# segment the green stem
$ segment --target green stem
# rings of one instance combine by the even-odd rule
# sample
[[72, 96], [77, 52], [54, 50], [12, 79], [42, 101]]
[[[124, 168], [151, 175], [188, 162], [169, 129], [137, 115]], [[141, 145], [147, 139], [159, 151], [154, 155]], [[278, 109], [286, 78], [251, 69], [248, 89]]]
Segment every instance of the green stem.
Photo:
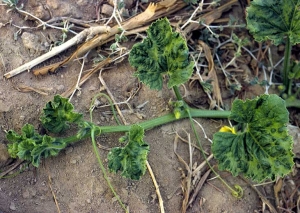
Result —
[[175, 95], [178, 101], [182, 101], [183, 99], [180, 93], [178, 86], [174, 85], [176, 86], [173, 86], [173, 90], [175, 93]]
[[287, 92], [288, 96], [291, 95], [291, 91], [290, 84], [288, 77], [288, 75], [290, 67], [291, 48], [291, 42], [289, 37], [287, 37], [286, 42], [284, 57], [284, 61], [283, 74], [283, 83], [285, 87], [285, 92]]
[[[138, 124], [146, 130], [148, 130], [161, 125], [180, 120], [176, 119], [173, 113], [170, 113], [163, 116], [139, 123]], [[210, 118], [228, 118], [230, 114], [230, 111], [219, 111], [205, 110], [201, 110], [190, 108], [190, 113], [191, 117]], [[98, 127], [101, 129], [102, 133], [119, 132], [124, 132], [129, 131], [129, 130], [131, 126], [123, 125], [119, 126], [104, 126]], [[187, 118], [189, 117], [189, 113], [184, 112], [180, 119]]]
[[106, 170], [104, 167], [99, 153], [98, 150], [95, 139], [95, 130], [93, 127], [91, 130], [91, 135], [90, 135], [92, 140], [93, 148], [94, 151], [100, 167], [102, 171], [104, 177], [108, 185], [114, 196], [115, 196], [119, 203], [126, 213], [128, 213], [128, 212], [125, 206], [118, 195], [117, 194], [114, 189], [107, 175]]
[[[189, 118], [190, 115], [193, 118], [228, 118], [230, 114], [230, 111], [226, 111], [202, 110], [191, 108], [189, 108], [189, 113], [185, 112], [182, 114], [181, 119], [176, 119], [173, 113], [169, 113], [160, 117], [139, 123], [137, 124], [139, 125], [145, 130], [147, 130], [169, 123], [185, 118]], [[127, 132], [131, 129], [131, 125], [108, 126], [100, 126], [94, 125], [93, 127], [98, 132], [102, 134], [103, 133], [123, 132]], [[79, 137], [76, 135], [68, 137], [63, 139], [67, 144], [71, 143], [90, 137], [90, 133], [87, 133], [87, 134], [81, 137]], [[94, 124], [89, 123], [92, 125]]]

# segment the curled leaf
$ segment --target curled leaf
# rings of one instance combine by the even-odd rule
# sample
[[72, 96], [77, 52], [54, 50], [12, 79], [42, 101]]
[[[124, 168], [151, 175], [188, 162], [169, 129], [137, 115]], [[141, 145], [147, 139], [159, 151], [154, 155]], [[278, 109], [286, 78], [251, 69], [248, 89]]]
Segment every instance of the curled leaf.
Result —
[[274, 180], [276, 176], [283, 176], [287, 174], [291, 171], [293, 164], [293, 154], [292, 149], [293, 141], [287, 130], [287, 124], [289, 120], [288, 112], [285, 106], [285, 101], [276, 95], [263, 95], [252, 100], [248, 100], [244, 102], [236, 99], [233, 103], [230, 119], [236, 122], [236, 133], [230, 132], [219, 132], [214, 134], [213, 138], [212, 151], [215, 157], [219, 161], [219, 170], [229, 170], [235, 177], [239, 174], [243, 174], [254, 181], [261, 182], [266, 179], [270, 179]]
[[189, 59], [189, 51], [185, 40], [179, 33], [173, 32], [169, 21], [165, 18], [158, 20], [151, 25], [147, 31], [148, 37], [141, 43], [135, 44], [130, 52], [129, 59], [130, 64], [137, 69], [135, 75], [144, 83], [152, 89], [162, 90], [163, 81], [163, 75], [165, 74], [169, 75], [168, 86], [170, 88], [176, 85], [179, 85], [187, 81], [190, 77], [193, 71], [193, 63]]
[[139, 180], [141, 176], [145, 174], [146, 168], [146, 163], [147, 157], [149, 150], [149, 145], [143, 140], [144, 134], [144, 129], [137, 125], [133, 125], [130, 130], [128, 134], [128, 142], [125, 147], [121, 148], [122, 147], [116, 147], [111, 149], [108, 155], [108, 166], [111, 171], [115, 172], [122, 171], [121, 175], [124, 177], [129, 178], [133, 180]]
[[56, 156], [60, 151], [66, 147], [67, 143], [62, 142], [62, 140], [56, 139], [46, 135], [43, 136], [35, 132], [33, 125], [27, 124], [22, 128], [22, 132], [23, 133], [19, 134], [12, 130], [8, 131], [6, 136], [9, 142], [8, 147], [8, 151], [11, 157], [30, 161], [34, 166], [38, 167], [40, 163], [42, 157], [46, 158], [50, 156]]
[[72, 123], [80, 123], [81, 120], [82, 122], [82, 114], [74, 112], [74, 108], [72, 104], [68, 101], [69, 100], [58, 95], [56, 95], [53, 100], [53, 101], [48, 102], [43, 110], [43, 114], [41, 115], [40, 119], [45, 129], [53, 133], [60, 133], [69, 128], [69, 124]]

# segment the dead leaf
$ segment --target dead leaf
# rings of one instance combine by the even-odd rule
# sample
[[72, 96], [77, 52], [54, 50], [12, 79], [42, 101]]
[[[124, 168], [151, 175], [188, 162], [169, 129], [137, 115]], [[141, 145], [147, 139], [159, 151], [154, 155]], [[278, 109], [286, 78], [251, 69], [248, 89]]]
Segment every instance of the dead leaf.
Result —
[[219, 106], [223, 106], [223, 104], [220, 89], [217, 75], [215, 69], [215, 67], [211, 51], [208, 45], [202, 41], [198, 41], [199, 44], [203, 50], [205, 54], [205, 56], [208, 62], [209, 73], [208, 74], [208, 79], [212, 80], [211, 85], [212, 83], [213, 89], [213, 99], [215, 99], [218, 105]]
[[49, 94], [43, 91], [47, 90], [52, 90], [50, 89], [45, 88], [43, 89], [39, 89], [32, 87], [24, 85], [20, 85], [16, 88], [21, 92], [31, 92], [33, 91], [39, 94], [47, 96]]

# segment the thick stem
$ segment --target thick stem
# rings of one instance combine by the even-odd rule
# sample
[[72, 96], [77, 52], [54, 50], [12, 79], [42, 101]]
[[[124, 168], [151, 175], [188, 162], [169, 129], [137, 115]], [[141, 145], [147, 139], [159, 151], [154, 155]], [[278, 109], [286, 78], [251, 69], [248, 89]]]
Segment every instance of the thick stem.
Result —
[[178, 86], [173, 86], [173, 90], [178, 101], [182, 101], [183, 99], [180, 93]]
[[[189, 108], [191, 116], [191, 117], [196, 118], [194, 117], [207, 118], [228, 118], [230, 114], [230, 111], [223, 111], [203, 110]], [[146, 130], [148, 130], [161, 125], [180, 120], [176, 119], [173, 113], [170, 113], [163, 116], [154, 119], [139, 123], [138, 124]], [[101, 133], [120, 132], [124, 132], [128, 131], [132, 127], [129, 125], [124, 125], [120, 126], [103, 126], [99, 127], [101, 131]], [[190, 117], [189, 116], [187, 112], [185, 112], [180, 119], [186, 118]]]
[[283, 83], [285, 87], [285, 92], [287, 92], [288, 96], [291, 95], [290, 92], [290, 83], [288, 77], [288, 75], [290, 67], [291, 48], [291, 42], [289, 37], [287, 37], [286, 42], [284, 57], [284, 61], [283, 76]]
[[[181, 119], [190, 117], [189, 116], [188, 112], [184, 112], [181, 117], [180, 119], [176, 119], [173, 113], [170, 113], [163, 116], [139, 123], [138, 125], [140, 125], [144, 130], [148, 130], [162, 125], [165, 124], [180, 120]], [[202, 110], [191, 108], [189, 108], [189, 112], [192, 118], [228, 118], [230, 114], [230, 111], [222, 111], [206, 110]], [[108, 126], [97, 126], [95, 125], [94, 127], [98, 135], [102, 133], [123, 132], [127, 132], [131, 129], [131, 125]], [[90, 133], [87, 132], [87, 134], [79, 138], [77, 135], [72, 136], [62, 139], [67, 143], [71, 143], [90, 137]]]

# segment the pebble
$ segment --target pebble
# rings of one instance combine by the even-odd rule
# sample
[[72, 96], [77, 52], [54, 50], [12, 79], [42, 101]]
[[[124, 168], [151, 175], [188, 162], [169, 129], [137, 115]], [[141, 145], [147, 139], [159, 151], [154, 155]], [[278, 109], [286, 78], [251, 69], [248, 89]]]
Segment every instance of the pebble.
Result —
[[59, 85], [55, 88], [59, 91], [60, 91], [64, 90], [65, 86], [63, 85]]
[[60, 4], [59, 5], [59, 0], [47, 0], [47, 2], [46, 2], [48, 6], [52, 9], [56, 9], [55, 10], [59, 8]]
[[10, 206], [9, 208], [14, 211], [16, 210], [16, 207], [14, 202], [12, 202], [11, 201]]
[[41, 44], [40, 37], [34, 34], [26, 32], [24, 32], [21, 37], [24, 47], [28, 49], [31, 53], [35, 53], [43, 51], [45, 51], [45, 49]]
[[[126, 9], [129, 9], [133, 7], [134, 0], [123, 0], [124, 5]], [[112, 0], [108, 0], [108, 3], [112, 6], [114, 6], [114, 1]]]
[[76, 164], [78, 162], [75, 160], [71, 160], [70, 163], [72, 164]]
[[73, 147], [69, 147], [65, 149], [65, 153], [66, 155], [72, 153], [74, 148]]
[[24, 191], [23, 191], [22, 195], [24, 199], [28, 199], [30, 196], [29, 190], [27, 189]]
[[10, 111], [11, 107], [12, 106], [8, 103], [6, 103], [0, 100], [0, 112], [6, 112]]
[[101, 8], [101, 14], [105, 14], [106, 15], [111, 16], [113, 12], [113, 7], [107, 4], [103, 4]]
[[77, 2], [76, 3], [80, 6], [84, 6], [88, 5], [89, 1], [90, 0], [77, 0]]

